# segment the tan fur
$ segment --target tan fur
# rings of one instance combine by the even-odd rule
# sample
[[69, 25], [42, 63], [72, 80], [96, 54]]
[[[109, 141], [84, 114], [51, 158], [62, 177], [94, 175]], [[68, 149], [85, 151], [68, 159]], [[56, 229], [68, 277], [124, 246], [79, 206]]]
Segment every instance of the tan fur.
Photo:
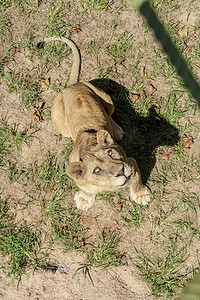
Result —
[[78, 209], [86, 210], [91, 207], [95, 200], [96, 194], [108, 190], [115, 190], [119, 188], [130, 188], [130, 198], [139, 204], [147, 204], [150, 200], [150, 190], [142, 184], [140, 172], [135, 160], [127, 157], [123, 149], [114, 141], [122, 139], [124, 133], [122, 128], [110, 117], [114, 111], [114, 106], [112, 100], [109, 95], [93, 86], [91, 83], [77, 83], [80, 65], [80, 57], [77, 49], [73, 42], [65, 38], [58, 38], [54, 37], [46, 40], [46, 42], [59, 40], [67, 43], [72, 49], [74, 57], [73, 64], [68, 87], [60, 92], [55, 99], [52, 109], [52, 122], [57, 131], [66, 137], [71, 137], [74, 142], [74, 147], [69, 159], [69, 164], [67, 167], [67, 174], [74, 179], [80, 190], [75, 196], [76, 205]]

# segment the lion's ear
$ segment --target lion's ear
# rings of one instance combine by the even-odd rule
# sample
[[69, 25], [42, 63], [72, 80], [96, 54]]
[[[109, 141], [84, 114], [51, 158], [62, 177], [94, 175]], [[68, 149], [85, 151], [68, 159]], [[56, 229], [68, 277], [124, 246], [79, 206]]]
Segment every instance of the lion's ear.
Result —
[[107, 145], [112, 145], [114, 142], [109, 132], [105, 130], [99, 130], [97, 133], [97, 142], [98, 144]]
[[83, 179], [85, 175], [86, 171], [86, 167], [84, 163], [79, 161], [80, 162], [76, 162], [70, 163], [67, 167], [66, 172], [68, 176], [75, 180]]

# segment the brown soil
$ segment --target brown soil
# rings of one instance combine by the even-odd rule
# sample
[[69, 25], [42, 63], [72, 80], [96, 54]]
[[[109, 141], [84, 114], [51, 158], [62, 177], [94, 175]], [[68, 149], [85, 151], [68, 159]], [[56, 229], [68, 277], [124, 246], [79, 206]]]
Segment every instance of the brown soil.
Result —
[[[104, 270], [96, 267], [89, 267], [89, 271], [93, 284], [84, 278], [80, 268], [85, 260], [85, 255], [75, 252], [64, 252], [63, 247], [58, 246], [51, 251], [50, 258], [61, 267], [69, 267], [67, 270], [48, 271], [38, 268], [34, 272], [30, 271], [28, 277], [24, 274], [19, 282], [14, 282], [12, 278], [7, 278], [5, 274], [7, 270], [0, 269], [0, 300], [24, 300], [28, 299], [35, 300], [87, 300], [91, 299], [96, 300], [140, 300], [153, 299], [150, 288], [141, 277], [134, 261], [129, 259], [128, 265]], [[148, 220], [137, 230], [133, 228], [128, 229], [123, 222], [119, 211], [115, 207], [116, 198], [111, 202], [100, 200], [87, 212], [81, 212], [82, 225], [89, 230], [86, 235], [95, 237], [106, 228], [117, 231], [122, 238], [118, 249], [124, 251], [133, 258], [134, 247], [143, 248], [151, 255], [152, 251], [159, 253], [160, 245], [155, 242], [153, 250], [148, 235], [150, 231], [152, 217], [154, 213], [155, 203], [151, 204]], [[7, 116], [10, 124], [17, 123], [20, 129], [26, 128], [27, 124], [36, 131], [31, 143], [22, 146], [20, 153], [14, 153], [18, 158], [19, 165], [26, 166], [30, 163], [42, 160], [44, 152], [53, 151], [59, 158], [64, 142], [56, 142], [54, 135], [56, 134], [50, 122], [46, 119], [42, 122], [37, 124], [30, 120], [30, 111], [24, 109], [20, 103], [20, 94], [6, 93], [6, 87], [1, 85], [0, 112], [2, 116]], [[96, 65], [94, 56], [90, 57], [84, 47], [85, 42], [96, 36], [96, 26], [100, 24], [100, 19], [89, 22], [84, 17], [81, 26], [81, 32], [73, 33], [71, 37], [80, 48], [82, 57], [81, 80], [90, 80], [96, 78]], [[156, 41], [152, 32], [145, 33], [144, 25], [136, 11], [127, 8], [121, 12], [117, 16], [121, 23], [118, 33], [126, 31], [133, 35], [134, 40], [141, 45], [135, 54], [136, 58], [143, 50], [142, 45], [148, 46], [148, 41]], [[20, 208], [23, 203], [30, 205], [24, 218], [29, 222], [38, 222], [43, 221], [38, 207], [29, 203], [24, 191], [17, 182], [7, 182], [4, 197], [9, 196], [10, 202]], [[16, 53], [15, 60], [5, 66], [13, 69], [23, 67], [33, 69], [39, 62], [27, 58], [25, 53]], [[133, 81], [123, 64], [117, 71], [123, 73], [123, 77], [117, 81], [129, 89]], [[23, 20], [15, 19], [16, 23], [14, 27], [15, 41], [20, 40], [20, 34], [26, 31], [25, 16]], [[178, 21], [194, 25], [197, 21], [196, 13], [192, 12], [188, 19], [185, 10], [183, 14], [172, 16]], [[45, 77], [51, 77], [51, 81], [56, 82], [69, 69], [67, 64], [61, 64], [62, 75], [58, 74], [58, 70], [51, 70]], [[56, 94], [52, 89], [43, 93], [42, 98], [50, 108]], [[163, 86], [163, 82], [157, 78], [155, 86], [157, 87], [156, 97], [163, 96], [169, 87]], [[194, 245], [187, 268], [198, 264], [199, 254]], [[102, 53], [99, 54], [100, 65], [105, 67], [112, 64], [112, 60]], [[200, 136], [194, 132], [195, 144], [193, 148], [196, 156]], [[4, 186], [6, 178], [3, 172], [0, 176], [0, 187]], [[46, 5], [42, 4], [40, 8], [44, 13], [44, 19], [47, 9]], [[102, 36], [105, 28], [98, 27], [98, 35]], [[168, 199], [165, 199], [166, 212], [169, 208]], [[2, 35], [1, 42], [6, 44], [6, 39]], [[145, 62], [139, 61], [138, 70]], [[115, 37], [107, 36], [108, 42]], [[128, 200], [128, 196], [125, 192], [124, 201]], [[4, 262], [5, 258], [1, 258], [0, 265]], [[124, 65], [132, 63], [128, 59]], [[20, 220], [21, 214], [20, 212], [16, 220]], [[114, 81], [118, 76], [113, 73]], [[37, 32], [42, 38], [43, 33]], [[107, 14], [107, 21], [109, 21], [109, 14]], [[79, 275], [75, 275], [78, 269]], [[153, 80], [151, 84], [155, 85]]]

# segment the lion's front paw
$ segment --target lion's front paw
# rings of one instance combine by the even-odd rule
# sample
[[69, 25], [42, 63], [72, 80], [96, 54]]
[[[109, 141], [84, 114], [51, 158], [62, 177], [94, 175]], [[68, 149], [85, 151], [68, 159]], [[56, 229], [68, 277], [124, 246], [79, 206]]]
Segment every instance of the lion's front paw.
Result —
[[81, 210], [87, 211], [92, 205], [95, 201], [95, 195], [88, 195], [81, 191], [80, 190], [77, 194], [76, 192], [74, 199], [76, 203], [77, 208]]
[[151, 193], [149, 189], [145, 186], [141, 188], [139, 192], [135, 193], [131, 191], [130, 192], [130, 196], [132, 200], [139, 204], [146, 205], [149, 201], [150, 203], [151, 197]]

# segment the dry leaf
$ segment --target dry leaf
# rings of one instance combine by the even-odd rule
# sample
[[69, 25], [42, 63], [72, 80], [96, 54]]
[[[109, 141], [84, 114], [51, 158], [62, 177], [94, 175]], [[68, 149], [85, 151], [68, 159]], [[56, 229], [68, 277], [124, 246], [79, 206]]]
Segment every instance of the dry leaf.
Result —
[[172, 147], [168, 148], [166, 151], [162, 150], [164, 151], [160, 151], [161, 157], [163, 159], [168, 160], [172, 158], [174, 156], [175, 152], [175, 147]]
[[145, 100], [146, 96], [145, 91], [143, 90], [141, 91], [140, 92], [141, 100]]
[[107, 6], [107, 8], [105, 10], [106, 12], [111, 10], [111, 6]]
[[31, 107], [32, 113], [33, 114], [29, 117], [34, 121], [37, 122], [41, 122], [43, 119], [40, 111], [44, 106], [45, 102], [41, 102], [37, 104], [33, 107]]
[[120, 211], [122, 210], [123, 204], [122, 202], [119, 202], [115, 204], [116, 209]]
[[187, 44], [192, 45], [194, 45], [195, 40], [196, 42], [197, 37], [196, 36], [192, 36], [187, 39]]
[[185, 27], [185, 26], [186, 25], [181, 22], [179, 22], [176, 26], [177, 29], [181, 29]]
[[149, 85], [145, 88], [146, 93], [150, 95], [151, 95], [156, 91], [158, 90], [151, 84]]
[[184, 47], [183, 52], [185, 51], [189, 53], [191, 53], [195, 45], [196, 37], [194, 36], [192, 36], [190, 37], [187, 38], [187, 41], [184, 42], [185, 46]]
[[41, 119], [40, 115], [37, 115], [36, 111], [34, 114], [30, 116], [30, 120], [31, 119], [35, 122], [40, 122], [41, 120]]
[[43, 108], [45, 104], [45, 102], [41, 102], [35, 105], [35, 107], [39, 110]]
[[132, 100], [138, 101], [137, 100], [139, 99], [139, 95], [138, 94], [134, 94], [130, 92], [129, 94], [129, 98]]
[[187, 53], [191, 53], [194, 46], [186, 46], [186, 49], [185, 47], [183, 51], [186, 51]]
[[76, 33], [81, 31], [82, 30], [78, 27], [72, 27], [70, 31], [72, 33]]
[[187, 135], [185, 134], [183, 134], [181, 138], [183, 140], [187, 138]]
[[48, 78], [46, 79], [41, 80], [41, 89], [45, 91], [47, 90], [50, 84], [50, 79]]
[[187, 139], [186, 145], [183, 147], [186, 149], [190, 149], [190, 147], [194, 142], [193, 138], [191, 134], [188, 134]]

